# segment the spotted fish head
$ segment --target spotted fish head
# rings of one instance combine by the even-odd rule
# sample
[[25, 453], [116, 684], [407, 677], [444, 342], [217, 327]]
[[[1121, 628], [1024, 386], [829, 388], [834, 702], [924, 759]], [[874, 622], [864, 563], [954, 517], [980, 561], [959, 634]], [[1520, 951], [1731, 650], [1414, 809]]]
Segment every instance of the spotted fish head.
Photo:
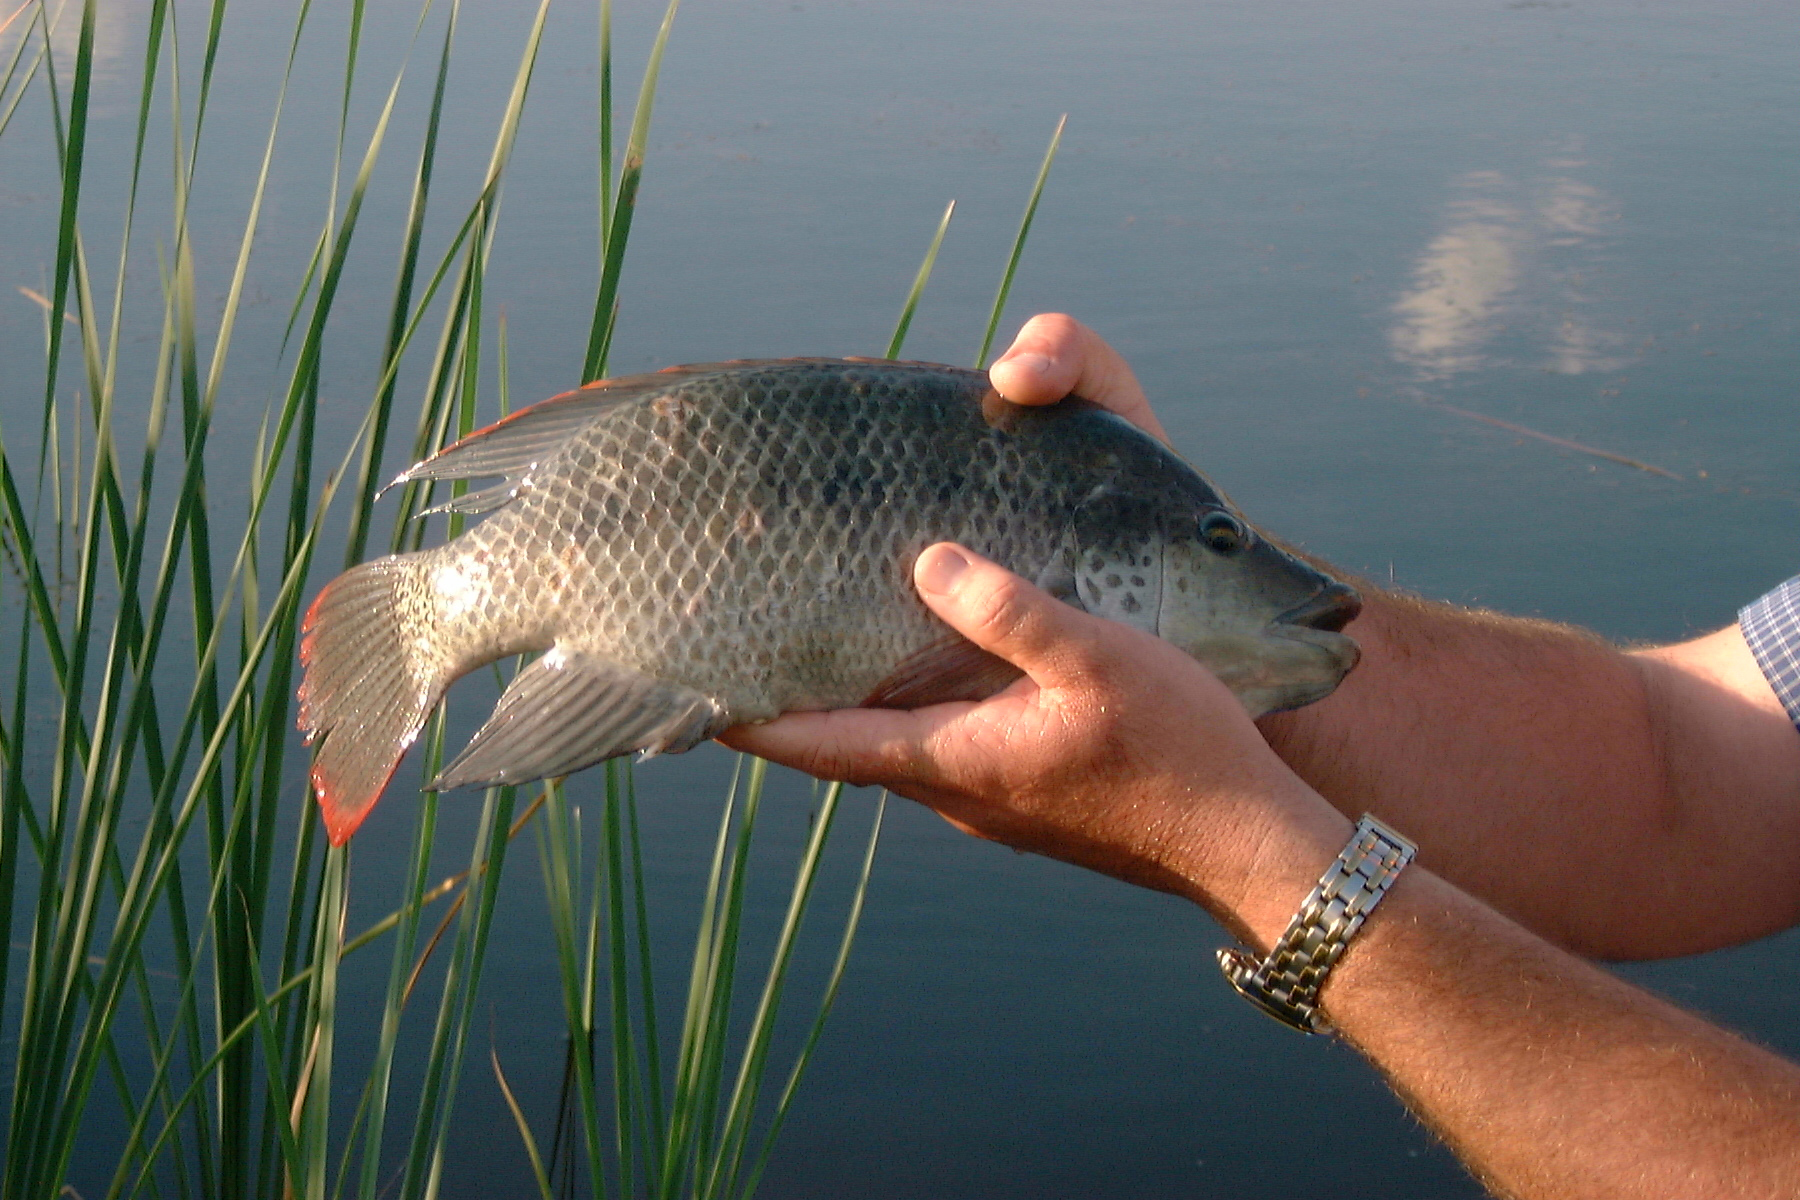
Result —
[[1162, 569], [1155, 632], [1200, 660], [1232, 689], [1253, 716], [1302, 706], [1329, 695], [1360, 658], [1358, 646], [1341, 631], [1361, 612], [1357, 593], [1262, 537], [1232, 509], [1222, 504], [1189, 513], [1164, 515], [1162, 526]]
[[1073, 546], [1063, 562], [1074, 569], [1039, 582], [1092, 613], [1156, 634], [1194, 656], [1222, 679], [1253, 715], [1302, 706], [1327, 696], [1357, 662], [1360, 650], [1342, 631], [1362, 607], [1355, 592], [1260, 536], [1213, 488], [1197, 475], [1184, 472], [1182, 477], [1145, 490], [1106, 484], [1086, 498], [1071, 530]]

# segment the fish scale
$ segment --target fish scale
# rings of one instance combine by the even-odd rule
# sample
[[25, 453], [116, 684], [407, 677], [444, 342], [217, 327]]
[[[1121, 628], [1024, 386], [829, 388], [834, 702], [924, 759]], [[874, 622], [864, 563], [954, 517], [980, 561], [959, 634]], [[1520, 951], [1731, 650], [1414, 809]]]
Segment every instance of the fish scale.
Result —
[[1073, 605], [1169, 638], [1214, 668], [1254, 712], [1301, 703], [1327, 693], [1354, 661], [1354, 647], [1335, 628], [1280, 619], [1322, 595], [1354, 595], [1255, 534], [1209, 482], [1156, 440], [1079, 398], [1032, 409], [1005, 404], [980, 372], [935, 365], [853, 360], [783, 360], [699, 365], [591, 385], [519, 412], [413, 467], [395, 482], [499, 478], [440, 507], [486, 518], [442, 547], [365, 562], [326, 587], [307, 616], [300, 725], [317, 744], [312, 779], [334, 844], [347, 838], [376, 800], [431, 709], [454, 678], [504, 656], [536, 652], [466, 749], [430, 786], [515, 783], [569, 772], [623, 752], [678, 752], [733, 725], [796, 710], [983, 699], [1019, 673], [951, 632], [915, 595], [910, 566], [926, 545], [953, 540], [1020, 573]]

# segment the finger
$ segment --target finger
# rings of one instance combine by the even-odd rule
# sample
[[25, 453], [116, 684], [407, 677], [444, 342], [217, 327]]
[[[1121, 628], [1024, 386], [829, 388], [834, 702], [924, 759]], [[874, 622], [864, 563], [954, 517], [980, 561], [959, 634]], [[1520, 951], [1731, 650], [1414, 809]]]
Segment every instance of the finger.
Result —
[[1037, 405], [1053, 403], [1070, 394], [1080, 395], [1121, 416], [1163, 440], [1169, 440], [1126, 360], [1095, 332], [1066, 314], [1039, 314], [1026, 322], [1010, 347], [990, 368], [990, 381], [1002, 397], [1016, 404]]
[[978, 646], [1024, 670], [1039, 687], [1061, 687], [1093, 673], [1094, 646], [1101, 635], [1100, 621], [1066, 604], [995, 563], [952, 543], [938, 543], [922, 552], [914, 564], [915, 583], [923, 600], [941, 619]]
[[1087, 357], [1086, 326], [1063, 314], [1040, 314], [1029, 319], [1021, 328], [1010, 347], [990, 366], [990, 380], [1004, 398], [1019, 404], [1049, 404], [1077, 390], [1082, 381]]

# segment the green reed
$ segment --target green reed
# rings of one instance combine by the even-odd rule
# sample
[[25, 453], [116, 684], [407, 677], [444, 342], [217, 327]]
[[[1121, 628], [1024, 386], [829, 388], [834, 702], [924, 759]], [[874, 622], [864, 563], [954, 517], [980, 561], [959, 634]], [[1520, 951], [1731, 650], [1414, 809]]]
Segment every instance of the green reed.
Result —
[[[487, 1056], [543, 1195], [746, 1196], [753, 1194], [840, 986], [865, 898], [882, 819], [875, 806], [828, 968], [791, 1059], [776, 1062], [777, 1020], [841, 800], [841, 786], [821, 789], [765, 971], [746, 987], [739, 952], [766, 766], [746, 759], [723, 805], [680, 1009], [663, 1007], [632, 768], [609, 762], [595, 821], [559, 786], [487, 791], [466, 868], [433, 883], [439, 798], [421, 792], [387, 916], [358, 931], [346, 927], [357, 876], [351, 850], [326, 847], [304, 786], [292, 704], [303, 604], [322, 576], [371, 552], [420, 546], [430, 488], [409, 486], [377, 513], [381, 464], [411, 419], [410, 455], [420, 458], [477, 426], [483, 383], [495, 378], [506, 411], [506, 324], [486, 288], [505, 179], [528, 102], [549, 4], [532, 11], [483, 175], [471, 190], [437, 178], [462, 16], [460, 0], [423, 0], [401, 62], [372, 64], [362, 0], [339, 13], [333, 164], [311, 250], [283, 302], [283, 377], [249, 452], [213, 444], [292, 94], [323, 82], [301, 65], [324, 37], [325, 7], [298, 1], [221, 303], [202, 304], [192, 208], [227, 30], [229, 0], [211, 0], [196, 31], [177, 28], [197, 10], [156, 0], [143, 7], [131, 138], [123, 159], [97, 158], [90, 145], [98, 0], [0, 2], [13, 49], [0, 61], [0, 137], [45, 140], [61, 182], [50, 274], [41, 293], [43, 386], [29, 427], [0, 431], [0, 618], [10, 677], [0, 699], [0, 927], [21, 938], [0, 955], [0, 1046], [7, 1046], [0, 1200], [50, 1200], [78, 1169], [113, 1196], [431, 1198], [440, 1190], [509, 848], [532, 825], [570, 1045], [560, 1119], [547, 1138], [534, 1131], [495, 1047]], [[615, 156], [611, 3], [599, 0], [597, 281], [583, 380], [605, 374], [661, 62], [677, 7], [667, 4], [621, 149]], [[320, 430], [323, 371], [352, 258], [395, 253], [376, 373], [354, 438]], [[386, 948], [380, 1010], [343, 1011], [340, 963]], [[371, 181], [398, 168], [410, 186], [400, 227], [364, 230]], [[888, 351], [897, 355], [950, 217], [946, 212]], [[390, 146], [403, 99], [426, 99], [416, 143]], [[444, 752], [441, 713], [414, 750], [429, 778]], [[339, 1032], [374, 1030], [367, 1061], [340, 1062]], [[393, 1089], [401, 1054], [419, 1054], [416, 1094]], [[367, 134], [353, 140], [355, 99], [380, 97]], [[239, 512], [217, 505], [222, 469], [243, 489]], [[123, 347], [153, 329], [149, 372]], [[112, 1158], [97, 1167], [91, 1145], [103, 1120]], [[1037, 190], [1005, 275], [1010, 282]]]

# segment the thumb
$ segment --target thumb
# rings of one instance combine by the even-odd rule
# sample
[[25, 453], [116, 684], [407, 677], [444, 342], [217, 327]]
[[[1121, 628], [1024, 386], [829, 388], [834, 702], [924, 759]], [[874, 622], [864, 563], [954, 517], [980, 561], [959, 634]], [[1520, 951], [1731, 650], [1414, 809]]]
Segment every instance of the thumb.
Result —
[[1073, 392], [1119, 415], [1163, 441], [1169, 440], [1128, 363], [1099, 334], [1066, 314], [1039, 314], [1024, 323], [1011, 346], [989, 367], [990, 382], [1003, 398], [1015, 404], [1036, 405], [1055, 403]]
[[938, 617], [979, 647], [1019, 667], [1042, 687], [1063, 686], [1088, 672], [1099, 627], [1098, 620], [1066, 604], [1012, 572], [956, 544], [939, 542], [923, 551], [914, 563], [914, 580], [922, 599]]

